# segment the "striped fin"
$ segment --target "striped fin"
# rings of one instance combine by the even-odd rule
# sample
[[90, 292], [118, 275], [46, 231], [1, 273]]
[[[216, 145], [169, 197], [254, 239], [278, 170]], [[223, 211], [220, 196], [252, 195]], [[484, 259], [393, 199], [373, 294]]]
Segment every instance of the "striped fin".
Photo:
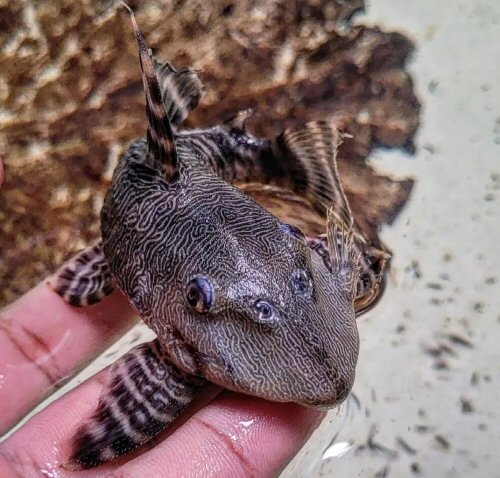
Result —
[[97, 408], [92, 417], [84, 422], [73, 437], [72, 453], [64, 468], [72, 471], [91, 468], [105, 463], [118, 456], [133, 450], [145, 443], [162, 431], [181, 413], [194, 397], [203, 380], [180, 372], [174, 365], [170, 363], [160, 348], [158, 340], [135, 347], [120, 359], [111, 367], [108, 385], [101, 395]]
[[[390, 265], [390, 254], [367, 244], [365, 240], [358, 234], [354, 234], [353, 248], [355, 248], [359, 261], [358, 276], [356, 284], [354, 303], [354, 309], [357, 317], [366, 312], [376, 305], [383, 294], [385, 288], [388, 269]], [[327, 268], [332, 272], [332, 266], [326, 233], [315, 237], [307, 236], [306, 241], [308, 247], [315, 251], [323, 260]]]
[[354, 233], [351, 227], [346, 225], [343, 221], [339, 219], [334, 208], [332, 207], [328, 209], [327, 218], [327, 240], [332, 272], [337, 279], [340, 286], [355, 299], [357, 290], [357, 283], [359, 276], [360, 257], [354, 242]]
[[307, 123], [303, 128], [286, 130], [276, 138], [277, 147], [285, 157], [289, 166], [293, 190], [298, 194], [305, 197], [311, 201], [316, 210], [324, 214], [328, 208], [342, 221], [349, 226], [353, 223], [352, 213], [339, 179], [336, 161], [337, 151], [341, 141], [342, 135], [331, 123], [322, 121]]
[[162, 99], [162, 94], [156, 72], [155, 61], [151, 51], [148, 47], [143, 35], [136, 22], [133, 11], [122, 1], [122, 5], [129, 11], [133, 25], [135, 35], [139, 48], [139, 54], [146, 100], [146, 110], [148, 122], [147, 138], [148, 150], [148, 160], [153, 168], [159, 171], [163, 178], [168, 182], [174, 181], [177, 177], [178, 173], [178, 160], [173, 133], [170, 121]]
[[65, 300], [72, 305], [80, 307], [94, 304], [113, 292], [116, 287], [104, 254], [101, 241], [83, 250], [61, 267], [48, 281], [49, 286]]
[[169, 119], [172, 126], [179, 126], [199, 104], [203, 96], [203, 85], [197, 74], [193, 69], [189, 68], [178, 70], [174, 69], [168, 62], [161, 63], [154, 59], [154, 63], [163, 102]]

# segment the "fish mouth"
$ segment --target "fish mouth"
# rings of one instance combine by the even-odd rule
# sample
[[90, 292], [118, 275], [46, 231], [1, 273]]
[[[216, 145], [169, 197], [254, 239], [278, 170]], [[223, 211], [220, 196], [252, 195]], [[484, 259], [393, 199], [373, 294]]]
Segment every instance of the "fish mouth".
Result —
[[318, 396], [311, 395], [310, 390], [307, 394], [293, 393], [275, 388], [274, 384], [260, 383], [260, 386], [242, 379], [239, 375], [235, 373], [233, 365], [225, 364], [221, 361], [212, 359], [206, 370], [206, 378], [210, 381], [224, 388], [235, 392], [242, 393], [261, 398], [275, 402], [288, 403], [295, 403], [302, 406], [320, 411], [327, 411], [340, 405], [346, 400], [351, 390], [352, 386], [336, 388], [334, 386], [329, 390], [323, 393], [319, 393]]

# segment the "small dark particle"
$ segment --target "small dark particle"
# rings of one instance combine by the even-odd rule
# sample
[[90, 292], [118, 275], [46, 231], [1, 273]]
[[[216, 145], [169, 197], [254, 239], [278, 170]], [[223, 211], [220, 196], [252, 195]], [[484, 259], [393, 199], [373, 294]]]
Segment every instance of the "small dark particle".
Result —
[[432, 427], [425, 425], [415, 425], [415, 431], [417, 431], [419, 433], [425, 433], [429, 432], [433, 430], [433, 427]]
[[406, 331], [406, 329], [405, 325], [401, 324], [399, 324], [396, 328], [396, 330], [395, 330], [397, 334], [400, 334]]
[[442, 258], [443, 262], [449, 262], [453, 259], [453, 255], [450, 253], [445, 253]]
[[487, 194], [483, 197], [484, 201], [489, 202], [493, 201], [495, 199], [495, 195], [493, 193], [489, 193]]
[[486, 431], [488, 428], [487, 424], [483, 423], [481, 423], [478, 425], [478, 429], [481, 431]]
[[474, 408], [470, 400], [463, 397], [462, 396], [460, 400], [461, 406], [461, 410], [463, 414], [469, 414], [474, 412]]
[[427, 346], [429, 347], [424, 347], [424, 351], [429, 355], [433, 356], [434, 357], [441, 357], [444, 355], [456, 356], [457, 355], [455, 351], [448, 345], [444, 343], [439, 343], [437, 346], [433, 347]]
[[431, 154], [435, 154], [436, 150], [435, 146], [431, 144], [427, 144], [423, 146], [423, 149], [430, 153]]
[[468, 339], [464, 337], [454, 333], [450, 333], [446, 335], [446, 336], [452, 343], [458, 345], [469, 348], [473, 348], [473, 343]]
[[128, 343], [130, 345], [137, 343], [141, 338], [141, 334], [139, 331], [135, 331], [130, 339]]
[[438, 298], [433, 297], [431, 298], [430, 298], [429, 302], [434, 305], [438, 306], [442, 304], [443, 302], [442, 300]]
[[443, 273], [439, 275], [440, 279], [447, 281], [451, 280], [450, 279], [450, 275], [447, 273]]
[[476, 371], [474, 371], [471, 375], [470, 381], [470, 385], [473, 386], [477, 386], [479, 382], [479, 373]]
[[361, 453], [367, 449], [367, 446], [365, 444], [361, 444], [357, 446], [355, 452], [353, 452], [357, 455], [361, 454]]
[[420, 474], [420, 467], [418, 463], [414, 462], [412, 464], [411, 462], [410, 468], [411, 472], [415, 474]]
[[487, 277], [485, 280], [485, 284], [490, 285], [496, 284], [497, 282], [497, 278], [492, 276], [493, 277]]
[[443, 290], [443, 286], [441, 284], [433, 282], [428, 282], [426, 285], [426, 287], [434, 290]]
[[489, 383], [492, 380], [491, 375], [487, 374], [483, 374], [483, 379], [484, 381]]
[[422, 274], [420, 266], [418, 261], [416, 260], [412, 260], [410, 264], [405, 270], [408, 272], [412, 272], [414, 277], [418, 279], [421, 278]]
[[377, 432], [376, 426], [372, 425], [369, 432], [367, 439], [367, 445], [370, 450], [388, 455], [392, 458], [396, 458], [398, 455], [397, 451], [391, 449], [375, 441], [375, 436]]
[[376, 402], [377, 401], [376, 392], [374, 388], [372, 386], [371, 391], [371, 398], [373, 402]]
[[418, 416], [422, 418], [425, 418], [427, 415], [425, 410], [423, 409], [418, 409]]
[[450, 368], [448, 364], [445, 360], [441, 359], [439, 359], [434, 363], [433, 368], [436, 370], [449, 370]]
[[441, 435], [438, 434], [433, 437], [438, 444], [443, 450], [449, 450], [451, 446], [450, 445], [449, 441], [444, 437]]
[[480, 302], [476, 302], [473, 306], [473, 308], [476, 312], [481, 313], [483, 313], [484, 309], [484, 303]]
[[398, 436], [396, 439], [397, 444], [405, 451], [409, 454], [411, 455], [415, 455], [416, 453], [416, 449], [409, 445], [403, 438]]
[[428, 90], [431, 94], [435, 93], [436, 90], [439, 84], [440, 83], [436, 80], [431, 80], [428, 84]]

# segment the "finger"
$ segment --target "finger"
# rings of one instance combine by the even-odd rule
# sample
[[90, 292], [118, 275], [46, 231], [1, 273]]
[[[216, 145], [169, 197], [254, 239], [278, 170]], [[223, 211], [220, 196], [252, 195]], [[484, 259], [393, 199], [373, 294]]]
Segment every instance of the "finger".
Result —
[[276, 403], [227, 391], [196, 414], [184, 425], [162, 442], [142, 455], [119, 467], [113, 475], [115, 477], [133, 476], [138, 478], [173, 477], [180, 476], [187, 477], [212, 476], [233, 478], [238, 477], [256, 476], [264, 478], [277, 476], [299, 450], [325, 415], [321, 412], [290, 403]]
[[[10, 468], [4, 467], [11, 473], [17, 473], [18, 477], [27, 478], [49, 475], [61, 478], [75, 476], [74, 473], [65, 470], [60, 466], [65, 463], [70, 451], [70, 440], [77, 428], [96, 408], [102, 388], [101, 382], [106, 375], [105, 370], [47, 407], [28, 421], [25, 425], [15, 432], [0, 445], [0, 456], [9, 464]], [[87, 472], [78, 472], [78, 478], [95, 478], [104, 476], [106, 471], [112, 470], [109, 465]], [[0, 477], [4, 470], [0, 467]]]
[[123, 295], [118, 292], [113, 294], [96, 305], [85, 308], [76, 308], [68, 304], [46, 285], [42, 283], [0, 312], [0, 396], [2, 411], [0, 415], [0, 435], [32, 409], [41, 399], [105, 349], [134, 323], [134, 314]]
[[80, 424], [95, 410], [102, 388], [103, 377], [102, 372], [45, 409], [0, 445], [0, 453], [10, 464], [10, 472], [26, 478], [39, 476], [41, 471], [62, 478], [77, 476], [81, 478], [95, 478], [104, 476], [161, 478], [181, 476], [211, 476], [216, 472], [217, 476], [235, 477], [252, 475], [265, 477], [276, 475], [299, 449], [322, 418], [322, 413], [292, 404], [278, 404], [229, 392], [218, 397], [199, 412], [195, 403], [193, 416], [164, 440], [152, 448], [144, 447], [134, 454], [115, 460], [108, 464], [91, 470], [71, 472], [61, 467], [69, 459], [71, 439]]

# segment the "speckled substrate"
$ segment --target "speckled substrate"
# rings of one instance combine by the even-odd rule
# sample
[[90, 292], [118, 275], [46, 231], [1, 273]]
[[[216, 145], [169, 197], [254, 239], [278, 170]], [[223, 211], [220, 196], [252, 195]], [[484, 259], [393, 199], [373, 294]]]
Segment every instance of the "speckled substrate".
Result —
[[[26, 291], [99, 234], [99, 210], [114, 166], [129, 142], [145, 133], [143, 97], [136, 48], [128, 15], [107, 1], [0, 1], [0, 152], [5, 162], [5, 182], [0, 194], [0, 306]], [[412, 148], [412, 139], [418, 125], [419, 104], [414, 95], [412, 81], [403, 68], [414, 47], [404, 35], [384, 32], [375, 27], [348, 27], [347, 20], [364, 5], [362, 1], [220, 1], [164, 1], [130, 2], [151, 46], [158, 50], [158, 57], [171, 59], [176, 66], [195, 66], [207, 87], [205, 101], [189, 120], [195, 126], [213, 125], [240, 109], [252, 107], [258, 110], [249, 127], [256, 134], [272, 136], [284, 128], [315, 119], [331, 119], [354, 137], [343, 144], [340, 156], [340, 172], [358, 220], [372, 235], [379, 224], [391, 222], [406, 200], [413, 184], [411, 180], [398, 181], [377, 174], [364, 160], [376, 145]]]

